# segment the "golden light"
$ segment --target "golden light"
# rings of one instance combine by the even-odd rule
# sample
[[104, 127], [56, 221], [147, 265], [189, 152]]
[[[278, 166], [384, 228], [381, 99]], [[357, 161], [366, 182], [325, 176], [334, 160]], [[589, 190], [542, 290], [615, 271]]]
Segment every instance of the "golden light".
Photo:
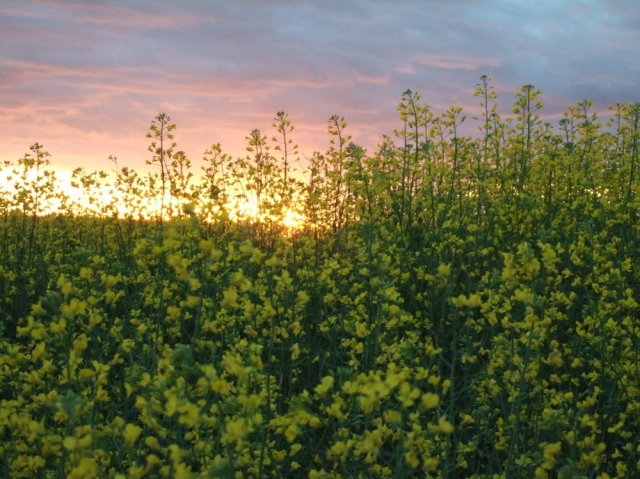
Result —
[[[131, 216], [143, 219], [156, 219], [162, 214], [164, 220], [168, 220], [173, 215], [184, 213], [183, 208], [185, 204], [193, 204], [194, 212], [204, 220], [210, 219], [203, 216], [217, 215], [222, 210], [226, 211], [230, 220], [234, 222], [266, 222], [279, 223], [291, 232], [298, 231], [305, 225], [306, 217], [289, 206], [278, 216], [260, 213], [255, 196], [244, 197], [233, 194], [225, 205], [204, 204], [198, 201], [192, 202], [186, 198], [179, 199], [166, 194], [163, 202], [159, 194], [154, 196], [143, 190], [134, 198], [118, 189], [113, 178], [92, 173], [85, 174], [85, 178], [93, 178], [96, 182], [84, 184], [70, 172], [62, 170], [54, 171], [52, 187], [42, 187], [44, 177], [42, 172], [37, 174], [33, 169], [24, 178], [17, 169], [0, 169], [0, 193], [6, 199], [2, 207], [20, 209], [26, 204], [29, 214], [35, 213], [39, 215], [64, 214], [127, 218]], [[24, 205], [18, 200], [21, 192], [27, 192]], [[37, 211], [34, 209], [36, 192], [38, 196]]]
[[291, 209], [287, 209], [285, 214], [282, 220], [284, 226], [291, 230], [299, 230], [303, 228], [306, 222], [305, 216]]
[[284, 209], [281, 215], [276, 216], [259, 211], [258, 205], [255, 197], [250, 197], [247, 199], [241, 198], [237, 198], [231, 201], [227, 206], [230, 213], [230, 218], [235, 221], [267, 222], [280, 223], [288, 230], [292, 232], [302, 229], [306, 223], [306, 219], [304, 215], [296, 211], [291, 207]]

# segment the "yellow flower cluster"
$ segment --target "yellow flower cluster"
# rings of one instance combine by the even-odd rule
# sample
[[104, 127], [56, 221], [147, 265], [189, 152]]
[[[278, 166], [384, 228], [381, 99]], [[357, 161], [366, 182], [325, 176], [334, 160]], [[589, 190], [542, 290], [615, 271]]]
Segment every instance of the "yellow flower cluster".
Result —
[[[408, 89], [398, 109], [404, 125], [372, 155], [347, 140], [344, 118], [330, 119], [331, 149], [310, 158], [310, 183], [302, 187], [279, 167], [258, 131], [249, 136], [253, 158], [232, 160], [215, 147], [207, 152], [206, 182], [191, 190], [185, 156], [174, 155], [173, 169], [149, 180], [149, 191], [168, 195], [160, 199], [162, 213], [153, 221], [93, 202], [84, 214], [61, 195], [68, 214], [44, 216], [40, 200], [53, 195], [50, 174], [30, 181], [36, 164], [46, 167], [40, 148], [21, 160], [15, 174], [23, 189], [0, 199], [0, 438], [0, 477], [138, 478], [277, 477], [341, 478], [366, 477], [478, 478], [635, 477], [640, 473], [640, 325], [639, 166], [640, 106], [616, 105], [612, 132], [604, 132], [588, 101], [568, 109], [557, 131], [537, 117], [540, 93], [529, 84], [517, 92], [513, 119], [502, 120], [494, 107], [496, 96], [485, 78], [476, 92], [485, 110], [479, 139], [459, 136], [464, 115], [458, 106], [436, 116]], [[245, 180], [243, 194], [256, 194], [257, 217], [231, 219], [226, 207], [232, 180]], [[123, 168], [112, 187], [142, 216], [144, 179]], [[299, 201], [307, 222], [296, 228], [284, 225], [285, 209]], [[98, 193], [98, 178], [79, 170], [74, 177], [86, 191]], [[293, 130], [285, 114], [278, 114], [276, 127], [285, 137]]]

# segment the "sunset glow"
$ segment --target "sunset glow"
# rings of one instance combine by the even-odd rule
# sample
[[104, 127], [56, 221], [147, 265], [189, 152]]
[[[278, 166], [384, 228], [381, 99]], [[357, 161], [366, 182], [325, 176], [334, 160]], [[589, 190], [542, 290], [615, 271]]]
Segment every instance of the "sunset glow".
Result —
[[81, 216], [110, 217], [143, 219], [150, 220], [159, 218], [164, 207], [164, 221], [171, 219], [172, 215], [177, 215], [192, 210], [203, 221], [211, 220], [210, 214], [218, 215], [224, 210], [232, 222], [272, 222], [279, 223], [291, 232], [295, 232], [305, 226], [305, 217], [290, 207], [283, 210], [282, 214], [277, 216], [259, 213], [255, 195], [251, 195], [246, 199], [238, 195], [229, 199], [224, 205], [215, 205], [204, 202], [192, 206], [189, 200], [179, 200], [166, 194], [163, 203], [158, 195], [154, 196], [147, 191], [143, 191], [135, 204], [118, 189], [113, 178], [106, 177], [88, 189], [83, 187], [77, 178], [65, 171], [56, 171], [48, 167], [45, 171], [53, 174], [54, 182], [53, 194], [44, 194], [35, 201], [35, 185], [43, 183], [43, 171], [39, 175], [33, 170], [26, 175], [26, 181], [22, 180], [19, 170], [15, 169], [0, 171], [0, 191], [6, 202], [12, 202], [17, 209], [21, 209], [20, 191], [29, 192], [29, 208], [34, 208], [39, 215], [66, 214]]

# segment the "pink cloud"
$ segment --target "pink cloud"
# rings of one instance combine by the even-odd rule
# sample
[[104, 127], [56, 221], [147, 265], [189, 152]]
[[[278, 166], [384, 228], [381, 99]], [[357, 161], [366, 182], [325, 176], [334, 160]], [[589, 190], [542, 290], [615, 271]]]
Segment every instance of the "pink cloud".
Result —
[[414, 74], [415, 70], [413, 66], [409, 63], [403, 62], [397, 66], [395, 71], [398, 73], [407, 74]]
[[[149, 11], [111, 4], [103, 4], [90, 2], [54, 0], [32, 2], [49, 7], [54, 7], [58, 10], [53, 12], [53, 16], [71, 17], [75, 22], [100, 26], [110, 26], [120, 28], [124, 27], [173, 28], [183, 28], [192, 25], [200, 20], [200, 16], [193, 14], [188, 14], [183, 11], [157, 12]], [[50, 10], [43, 10], [25, 9], [13, 7], [1, 10], [3, 13], [15, 16], [26, 16], [34, 18], [51, 18], [52, 14]]]
[[419, 65], [450, 70], [455, 69], [472, 70], [476, 70], [481, 67], [497, 67], [501, 64], [500, 60], [492, 58], [485, 58], [466, 55], [456, 54], [447, 55], [424, 53], [417, 56], [416, 61]]
[[386, 84], [390, 83], [390, 78], [387, 76], [379, 76], [371, 75], [355, 74], [355, 81], [365, 83], [382, 84]]

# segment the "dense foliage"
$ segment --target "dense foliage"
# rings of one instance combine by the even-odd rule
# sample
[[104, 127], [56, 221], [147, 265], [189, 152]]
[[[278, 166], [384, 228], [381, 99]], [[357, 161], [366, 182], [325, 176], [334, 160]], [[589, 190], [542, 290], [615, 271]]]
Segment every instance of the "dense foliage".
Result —
[[[350, 140], [343, 117], [328, 120], [331, 148], [308, 158], [305, 182], [295, 171], [297, 149], [291, 139], [294, 128], [286, 114], [277, 113], [273, 141], [255, 129], [248, 137], [248, 157], [233, 160], [216, 144], [205, 155], [201, 178], [195, 179], [185, 152], [176, 151], [169, 117], [159, 114], [150, 127], [152, 161], [161, 171], [148, 177], [118, 166], [115, 182], [107, 174], [75, 170], [79, 200], [59, 190], [41, 144], [13, 166], [15, 187], [6, 186], [0, 209], [0, 470], [3, 477], [239, 477], [447, 477], [623, 478], [640, 474], [640, 375], [638, 165], [640, 104], [616, 105], [609, 125], [601, 125], [588, 100], [571, 107], [555, 128], [539, 119], [540, 93], [528, 84], [517, 92], [512, 119], [501, 119], [489, 80], [484, 76], [475, 93], [483, 109], [477, 138], [459, 135], [464, 112], [456, 107], [436, 116], [411, 90], [404, 93], [398, 109], [402, 126], [371, 155]], [[253, 216], [230, 217], [229, 206], [239, 195], [254, 205]], [[292, 211], [306, 218], [294, 229], [282, 219]], [[54, 202], [58, 213], [44, 214]]]

